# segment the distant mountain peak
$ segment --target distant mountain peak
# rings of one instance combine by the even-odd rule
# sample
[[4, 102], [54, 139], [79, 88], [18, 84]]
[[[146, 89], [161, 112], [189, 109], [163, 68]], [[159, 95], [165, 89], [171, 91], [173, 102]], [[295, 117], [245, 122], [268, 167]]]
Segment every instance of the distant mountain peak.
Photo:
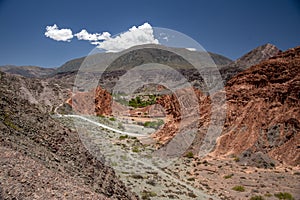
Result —
[[274, 56], [278, 54], [280, 51], [275, 45], [268, 43], [264, 44], [255, 48], [238, 59], [234, 62], [237, 63], [242, 62], [246, 64], [246, 68], [253, 65], [257, 64], [262, 61]]
[[229, 80], [235, 75], [245, 70], [254, 65], [260, 64], [259, 63], [279, 54], [282, 51], [275, 46], [275, 45], [268, 43], [265, 44], [257, 47], [247, 53], [233, 62], [221, 68], [220, 71], [224, 80], [227, 82]]

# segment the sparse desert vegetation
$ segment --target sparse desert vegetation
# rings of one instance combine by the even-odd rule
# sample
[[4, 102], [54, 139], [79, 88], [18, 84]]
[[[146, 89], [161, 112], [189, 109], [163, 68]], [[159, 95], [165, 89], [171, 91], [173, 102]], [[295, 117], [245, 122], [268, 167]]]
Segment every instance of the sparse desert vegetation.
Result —
[[[46, 190], [44, 183], [54, 184], [51, 190], [62, 191], [61, 182], [78, 192], [75, 196], [91, 194], [90, 198], [110, 197], [120, 199], [181, 199], [187, 200], [196, 199], [216, 199], [225, 200], [248, 199], [252, 200], [271, 199], [300, 199], [299, 188], [299, 158], [296, 149], [298, 149], [299, 130], [299, 63], [300, 47], [279, 53], [279, 49], [272, 45], [266, 44], [254, 50], [235, 62], [227, 63], [226, 58], [210, 54], [219, 60], [220, 70], [225, 86], [227, 110], [220, 134], [212, 142], [205, 131], [211, 130], [210, 123], [214, 121], [210, 113], [215, 109], [223, 109], [222, 105], [216, 108], [210, 105], [213, 97], [223, 94], [222, 90], [210, 95], [194, 70], [186, 67], [187, 62], [155, 49], [132, 50], [121, 59], [135, 62], [145, 55], [152, 59], [162, 59], [163, 63], [175, 60], [179, 71], [189, 80], [194, 78], [195, 87], [179, 88], [176, 94], [165, 87], [154, 85], [137, 88], [132, 99], [124, 93], [113, 94], [110, 87], [124, 71], [118, 68], [128, 67], [123, 62], [115, 63], [119, 70], [110, 69], [105, 75], [109, 79], [101, 80], [101, 84], [90, 90], [79, 87], [72, 93], [70, 88], [74, 87], [74, 71], [68, 71], [68, 67], [73, 68], [74, 63], [66, 63], [55, 76], [48, 79], [30, 79], [0, 73], [1, 91], [0, 127], [2, 156], [0, 198], [9, 196], [16, 190], [15, 200], [19, 198], [23, 188], [27, 189], [24, 193], [30, 200], [35, 189], [41, 197]], [[200, 148], [206, 142], [214, 147], [201, 158]], [[57, 192], [55, 197], [62, 199], [74, 197], [70, 194]], [[193, 91], [199, 101], [195, 105], [186, 91]], [[198, 106], [201, 114], [199, 118], [193, 116]], [[182, 127], [186, 137], [181, 137], [178, 127]], [[169, 73], [171, 79], [177, 81], [179, 77]], [[154, 77], [157, 73], [152, 71], [148, 78]], [[180, 106], [177, 99], [181, 99], [184, 106]], [[12, 189], [11, 183], [18, 186]], [[25, 158], [17, 161], [16, 157]], [[66, 182], [60, 179], [65, 176]], [[113, 102], [114, 98], [121, 101]], [[82, 59], [73, 62], [80, 63]], [[157, 89], [159, 94], [152, 91]], [[15, 168], [16, 163], [21, 166]]]
[[232, 189], [232, 190], [240, 192], [244, 192], [245, 190], [244, 186], [237, 185], [239, 186], [234, 186]]
[[278, 193], [276, 193], [273, 195], [279, 199], [292, 200], [294, 200], [294, 198], [290, 193], [286, 192], [282, 192]]
[[266, 199], [262, 196], [258, 195], [259, 196], [254, 196], [249, 199], [251, 200], [264, 200]]

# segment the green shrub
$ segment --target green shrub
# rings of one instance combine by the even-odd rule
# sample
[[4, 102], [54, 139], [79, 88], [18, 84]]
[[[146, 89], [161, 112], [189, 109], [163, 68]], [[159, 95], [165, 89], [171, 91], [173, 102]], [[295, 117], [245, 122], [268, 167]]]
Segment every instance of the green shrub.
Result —
[[285, 192], [284, 193], [280, 192], [281, 193], [277, 193], [273, 195], [279, 199], [292, 200], [294, 200], [293, 196], [289, 193]]
[[156, 121], [148, 121], [143, 124], [144, 126], [145, 127], [157, 129], [162, 125], [164, 124], [164, 121], [160, 119]]
[[189, 181], [195, 181], [195, 178], [193, 177], [186, 179]]
[[137, 179], [143, 179], [145, 178], [141, 175], [137, 174], [135, 174], [131, 175], [132, 178]]
[[239, 162], [240, 160], [240, 158], [236, 156], [235, 155], [234, 160], [235, 162]]
[[186, 155], [187, 158], [193, 158], [194, 156], [193, 152], [188, 152]]
[[136, 153], [140, 152], [139, 148], [136, 146], [135, 146], [131, 149], [133, 150], [131, 151]]
[[128, 135], [122, 135], [118, 137], [120, 138], [118, 139], [123, 140], [128, 138]]
[[264, 198], [263, 197], [259, 195], [260, 196], [254, 196], [249, 199], [251, 200], [264, 200]]
[[275, 167], [275, 163], [271, 162], [270, 165], [270, 166], [274, 168]]
[[141, 107], [145, 107], [149, 105], [152, 105], [156, 103], [156, 96], [154, 95], [145, 95], [148, 96], [148, 100], [143, 100], [142, 101], [141, 96], [138, 96], [129, 100], [129, 104], [128, 105], [133, 107], [136, 108]]
[[152, 199], [149, 197], [154, 197], [158, 195], [154, 192], [152, 191], [145, 191], [145, 190], [141, 193], [142, 197], [140, 197], [144, 200]]
[[109, 118], [110, 121], [115, 121], [117, 120], [113, 117]]
[[232, 178], [234, 174], [228, 174], [230, 175], [226, 175], [222, 178], [227, 179]]
[[269, 193], [267, 193], [263, 196], [270, 197], [273, 195]]
[[245, 190], [246, 189], [242, 186], [236, 186], [231, 189], [233, 190], [241, 192], [244, 192]]
[[19, 128], [9, 120], [5, 120], [4, 123], [6, 125], [13, 129], [18, 130]]
[[189, 192], [188, 195], [189, 197], [196, 198], [198, 196], [193, 193], [194, 192]]

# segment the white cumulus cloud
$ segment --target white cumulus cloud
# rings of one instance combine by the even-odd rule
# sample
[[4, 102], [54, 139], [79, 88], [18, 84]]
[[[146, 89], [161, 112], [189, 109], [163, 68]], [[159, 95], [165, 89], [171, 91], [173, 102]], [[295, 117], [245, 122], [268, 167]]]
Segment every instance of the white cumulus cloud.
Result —
[[73, 36], [76, 36], [78, 40], [96, 41], [101, 40], [106, 40], [110, 38], [111, 34], [107, 32], [103, 32], [102, 34], [97, 33], [91, 34], [89, 33], [84, 29], [82, 30], [78, 33], [77, 33]]
[[73, 37], [77, 37], [78, 40], [83, 40], [88, 41], [99, 48], [104, 50], [107, 52], [118, 52], [129, 48], [137, 45], [150, 44], [159, 44], [159, 40], [154, 37], [153, 30], [152, 26], [147, 22], [137, 27], [133, 26], [127, 31], [120, 34], [115, 37], [111, 37], [111, 35], [109, 32], [97, 33], [90, 33], [85, 29], [83, 29], [79, 32], [73, 35], [72, 30], [68, 29], [59, 29], [55, 23], [53, 26], [47, 26], [46, 29], [45, 36], [46, 36], [57, 41], [70, 41]]
[[97, 45], [97, 47], [105, 50], [108, 52], [117, 52], [137, 45], [148, 44], [159, 44], [159, 41], [154, 37], [153, 30], [152, 26], [148, 23], [144, 23], [143, 25], [137, 26], [139, 27], [134, 26], [127, 31], [113, 38], [110, 37], [110, 38], [100, 42], [94, 42], [93, 44]]
[[72, 30], [70, 29], [59, 29], [57, 25], [55, 24], [52, 26], [47, 26], [46, 29], [45, 36], [57, 41], [66, 41], [70, 42], [70, 41], [73, 37]]

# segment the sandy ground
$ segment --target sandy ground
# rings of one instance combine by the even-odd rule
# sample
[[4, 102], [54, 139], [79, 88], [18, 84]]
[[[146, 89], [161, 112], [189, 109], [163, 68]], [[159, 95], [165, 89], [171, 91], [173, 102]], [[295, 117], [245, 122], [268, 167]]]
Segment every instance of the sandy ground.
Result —
[[[265, 199], [277, 199], [274, 194], [280, 192], [287, 192], [293, 195], [294, 199], [300, 199], [300, 168], [284, 166], [278, 166], [274, 169], [265, 169], [239, 165], [233, 158], [225, 158], [221, 159], [209, 158], [203, 159], [182, 157], [176, 160], [165, 167], [155, 164], [159, 163], [159, 159], [151, 157], [156, 148], [155, 145], [145, 145], [140, 142], [138, 138], [134, 137], [121, 138], [119, 134], [92, 125], [86, 121], [79, 121], [76, 122], [85, 132], [89, 138], [89, 141], [96, 145], [107, 160], [107, 164], [111, 165], [115, 169], [116, 173], [125, 184], [130, 189], [136, 193], [143, 199], [230, 199], [234, 200], [245, 199], [260, 195]], [[107, 119], [98, 119], [104, 123], [113, 127], [118, 127], [118, 120], [114, 121]], [[72, 128], [72, 120], [60, 118], [65, 124]], [[231, 189], [236, 186], [242, 186], [245, 190], [241, 192]], [[136, 125], [136, 130], [143, 130], [143, 127]]]
[[[291, 167], [282, 165], [278, 166], [274, 169], [265, 169], [247, 166], [242, 166], [237, 163], [231, 158], [216, 159], [210, 158], [205, 160], [201, 160], [196, 158], [185, 158], [180, 161], [169, 169], [171, 171], [184, 179], [184, 177], [189, 180], [193, 186], [202, 189], [210, 194], [220, 197], [220, 199], [249, 199], [254, 196], [262, 196], [266, 199], [278, 199], [273, 195], [276, 193], [283, 192], [287, 192], [293, 195], [294, 199], [300, 199], [300, 172], [299, 167]], [[244, 186], [245, 191], [241, 192], [231, 189], [236, 186]]]

